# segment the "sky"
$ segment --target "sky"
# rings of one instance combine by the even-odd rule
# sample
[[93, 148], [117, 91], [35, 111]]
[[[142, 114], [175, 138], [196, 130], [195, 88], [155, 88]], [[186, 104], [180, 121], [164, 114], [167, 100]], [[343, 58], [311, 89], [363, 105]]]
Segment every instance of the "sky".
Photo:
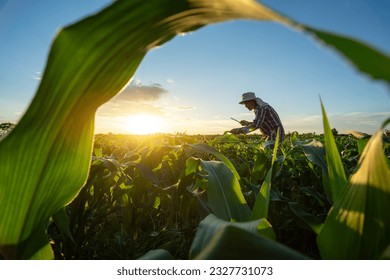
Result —
[[[183, 36], [178, 36], [160, 47], [151, 50], [141, 63], [128, 87], [121, 93], [99, 108], [96, 115], [95, 133], [123, 133], [138, 134], [157, 133], [220, 134], [240, 125], [230, 118], [252, 121], [255, 113], [238, 104], [242, 93], [251, 91], [275, 108], [281, 119], [286, 132], [323, 133], [320, 100], [320, 96], [324, 104], [331, 124], [340, 134], [352, 129], [373, 134], [390, 115], [390, 89], [380, 82], [373, 81], [353, 68], [334, 51], [321, 45], [306, 34], [298, 32], [276, 23], [239, 20], [207, 26]], [[0, 0], [0, 122], [17, 122], [26, 110], [38, 87], [52, 40], [60, 28], [98, 11], [111, 2], [107, 0], [82, 1], [78, 0]], [[318, 28], [349, 36], [365, 42], [390, 56], [390, 4], [388, 0], [264, 0], [259, 2], [297, 21]]]

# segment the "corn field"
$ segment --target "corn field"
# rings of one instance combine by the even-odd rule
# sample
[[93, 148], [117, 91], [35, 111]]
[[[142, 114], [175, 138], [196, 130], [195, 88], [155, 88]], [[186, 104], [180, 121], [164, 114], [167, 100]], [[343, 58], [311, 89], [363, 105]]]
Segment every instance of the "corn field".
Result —
[[170, 40], [178, 34], [196, 30], [206, 25], [236, 19], [265, 20], [277, 22], [304, 33], [334, 50], [360, 72], [375, 80], [390, 84], [390, 58], [365, 43], [298, 23], [254, 1], [240, 0], [203, 1], [199, 0], [119, 0], [97, 13], [62, 29], [53, 41], [42, 80], [28, 109], [14, 128], [4, 124], [0, 138], [0, 258], [8, 259], [390, 259], [390, 196], [389, 141], [386, 129], [390, 119], [384, 122], [372, 136], [357, 132], [346, 135], [334, 135], [321, 100], [319, 108], [323, 118], [324, 135], [301, 135], [291, 132], [282, 143], [270, 143], [255, 135], [240, 137], [228, 134], [212, 136], [164, 135], [140, 138], [116, 135], [94, 135], [95, 111], [124, 88], [149, 50]]
[[[299, 135], [293, 132], [276, 152], [273, 163], [273, 152], [258, 135], [239, 137], [231, 135], [217, 136], [162, 135], [152, 136], [97, 135], [88, 181], [74, 201], [64, 209], [48, 228], [56, 259], [131, 259], [142, 258], [150, 252], [159, 253], [158, 257], [177, 259], [200, 258], [274, 258], [304, 258], [321, 259], [321, 253], [326, 257], [327, 250], [320, 251], [319, 237], [324, 223], [332, 223], [329, 214], [332, 204], [324, 189], [324, 179], [327, 175], [322, 168], [328, 169], [326, 162], [322, 135]], [[335, 137], [335, 142], [340, 151], [344, 174], [348, 177], [355, 173], [361, 154], [358, 143], [368, 141], [348, 134]], [[358, 255], [345, 255], [350, 252], [335, 252], [330, 258], [372, 258], [380, 256], [369, 255], [365, 250]], [[257, 242], [262, 242], [270, 247], [279, 244], [278, 255], [271, 251], [257, 250]], [[214, 237], [219, 243], [209, 256], [202, 253]], [[390, 158], [389, 139], [386, 138], [385, 156]], [[326, 238], [337, 240], [339, 234], [336, 229]], [[259, 206], [259, 202], [269, 207]]]

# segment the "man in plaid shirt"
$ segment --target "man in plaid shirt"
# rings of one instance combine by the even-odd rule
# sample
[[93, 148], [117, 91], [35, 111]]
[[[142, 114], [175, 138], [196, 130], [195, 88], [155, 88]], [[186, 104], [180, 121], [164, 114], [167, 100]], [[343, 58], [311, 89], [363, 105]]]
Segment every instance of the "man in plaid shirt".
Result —
[[255, 114], [255, 118], [252, 123], [244, 120], [240, 121], [240, 124], [244, 126], [244, 127], [232, 129], [230, 132], [234, 134], [238, 134], [242, 133], [245, 134], [250, 132], [258, 128], [262, 133], [268, 137], [268, 140], [275, 140], [278, 128], [280, 132], [280, 142], [282, 142], [285, 135], [283, 126], [279, 117], [275, 110], [267, 103], [255, 96], [255, 93], [251, 92], [247, 92], [242, 95], [242, 101], [238, 102], [242, 105], [243, 103], [248, 110], [254, 110]]

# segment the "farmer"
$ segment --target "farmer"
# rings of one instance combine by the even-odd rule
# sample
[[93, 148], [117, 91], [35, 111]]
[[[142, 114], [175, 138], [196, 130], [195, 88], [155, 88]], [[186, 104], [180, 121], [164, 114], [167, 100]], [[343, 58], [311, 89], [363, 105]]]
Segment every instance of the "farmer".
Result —
[[280, 142], [282, 142], [285, 134], [283, 126], [279, 117], [275, 110], [270, 105], [259, 98], [252, 92], [247, 92], [242, 95], [242, 101], [239, 102], [239, 104], [244, 104], [248, 110], [254, 110], [255, 116], [254, 122], [250, 122], [243, 120], [239, 123], [244, 127], [236, 128], [229, 131], [233, 134], [246, 134], [258, 128], [263, 134], [267, 136], [268, 140], [275, 140], [277, 135], [278, 127], [280, 132]]

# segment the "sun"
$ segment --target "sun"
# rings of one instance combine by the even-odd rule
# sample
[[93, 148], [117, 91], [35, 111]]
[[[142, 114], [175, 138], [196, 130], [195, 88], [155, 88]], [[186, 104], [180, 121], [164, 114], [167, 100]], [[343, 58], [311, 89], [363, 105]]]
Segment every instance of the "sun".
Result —
[[164, 122], [162, 118], [157, 116], [145, 114], [141, 114], [139, 115], [135, 115], [124, 118], [124, 124], [123, 122], [124, 130], [125, 132], [131, 134], [143, 135], [156, 133], [165, 131], [164, 130]]

